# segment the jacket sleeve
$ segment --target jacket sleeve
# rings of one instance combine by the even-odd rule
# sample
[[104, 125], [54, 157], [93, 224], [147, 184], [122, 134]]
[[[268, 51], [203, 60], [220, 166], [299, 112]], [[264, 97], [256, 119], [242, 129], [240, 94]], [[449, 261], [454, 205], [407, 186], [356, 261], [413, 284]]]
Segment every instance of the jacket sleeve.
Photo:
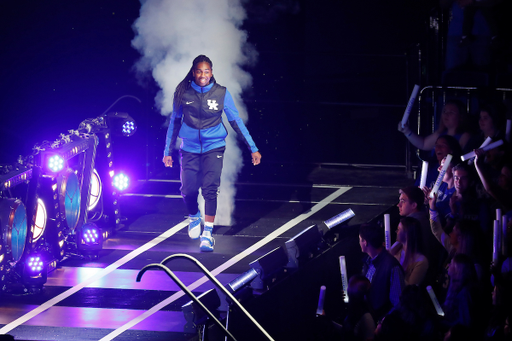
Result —
[[238, 111], [235, 105], [232, 97], [229, 91], [226, 88], [226, 93], [224, 101], [224, 110], [229, 123], [237, 134], [242, 137], [245, 143], [249, 150], [253, 153], [259, 151], [255, 144], [246, 127], [239, 115]]
[[173, 110], [167, 131], [166, 137], [166, 141], [164, 151], [164, 156], [168, 156], [170, 155], [175, 144], [182, 124], [182, 111], [177, 112]]

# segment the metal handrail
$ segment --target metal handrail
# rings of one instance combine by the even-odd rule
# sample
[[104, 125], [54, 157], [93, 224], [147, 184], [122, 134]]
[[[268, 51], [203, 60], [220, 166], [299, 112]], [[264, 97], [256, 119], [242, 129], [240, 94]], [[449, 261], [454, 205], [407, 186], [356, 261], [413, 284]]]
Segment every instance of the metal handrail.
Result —
[[180, 280], [165, 264], [171, 260], [178, 258], [184, 258], [193, 262], [217, 287], [220, 290], [231, 300], [268, 339], [274, 341], [274, 340], [237, 300], [198, 260], [191, 256], [186, 254], [175, 254], [165, 258], [162, 262], [147, 265], [139, 271], [136, 281], [140, 282], [143, 274], [150, 269], [163, 269], [187, 295], [196, 303], [200, 306], [200, 307], [231, 339], [237, 341], [234, 337], [210, 311], [203, 304]]

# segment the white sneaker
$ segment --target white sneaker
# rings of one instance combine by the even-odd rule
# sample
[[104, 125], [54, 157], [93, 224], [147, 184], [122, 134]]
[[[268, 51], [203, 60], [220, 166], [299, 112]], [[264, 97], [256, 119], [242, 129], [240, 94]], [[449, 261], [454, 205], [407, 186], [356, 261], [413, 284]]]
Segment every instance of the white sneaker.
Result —
[[201, 236], [200, 250], [203, 251], [208, 252], [212, 252], [214, 249], [215, 241], [211, 234], [211, 232], [205, 230]]
[[188, 236], [192, 239], [197, 239], [200, 237], [201, 233], [201, 217], [199, 213], [199, 216], [189, 216]]

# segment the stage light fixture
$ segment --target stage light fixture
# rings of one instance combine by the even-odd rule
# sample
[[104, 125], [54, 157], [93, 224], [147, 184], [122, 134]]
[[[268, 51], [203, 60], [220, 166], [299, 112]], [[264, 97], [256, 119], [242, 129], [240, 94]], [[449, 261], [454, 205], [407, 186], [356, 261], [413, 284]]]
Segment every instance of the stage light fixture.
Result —
[[42, 270], [44, 266], [44, 264], [41, 256], [29, 256], [28, 259], [27, 264], [28, 270], [32, 273], [40, 273]]
[[132, 136], [135, 132], [137, 128], [137, 127], [134, 121], [129, 119], [126, 119], [123, 124], [122, 127], [122, 131], [123, 135], [127, 137]]
[[79, 228], [77, 234], [79, 239], [78, 248], [80, 251], [85, 252], [98, 251], [102, 249], [103, 238], [103, 234], [100, 228], [96, 224], [91, 222], [87, 222]]
[[348, 224], [346, 222], [355, 216], [355, 214], [352, 209], [348, 209], [327, 220], [322, 223], [318, 224], [319, 229], [323, 235], [323, 239], [327, 244], [331, 244], [339, 239], [340, 229], [335, 227]]
[[231, 293], [235, 293], [236, 292], [245, 286], [250, 284], [252, 280], [253, 280], [258, 276], [258, 272], [253, 268], [250, 269], [229, 283], [226, 287]]
[[97, 138], [93, 134], [87, 138], [82, 138], [71, 135], [69, 136], [61, 135], [61, 139], [56, 141], [51, 147], [44, 146], [46, 149], [41, 149], [41, 158], [38, 164], [42, 166], [47, 170], [49, 170], [51, 175], [52, 175], [66, 169], [70, 160], [76, 156], [85, 152], [89, 149], [93, 149], [98, 142]]
[[113, 180], [113, 186], [120, 191], [122, 191], [128, 188], [129, 184], [129, 180], [127, 176], [126, 175], [122, 173], [117, 173], [119, 174], [114, 175]]
[[129, 115], [126, 113], [113, 112], [106, 115], [106, 124], [108, 127], [114, 134], [123, 136], [128, 137], [132, 136], [137, 130], [137, 126], [135, 120]]
[[50, 170], [55, 173], [61, 171], [64, 167], [64, 159], [58, 155], [53, 155], [55, 156], [51, 156], [48, 160], [48, 164], [47, 165]]
[[355, 216], [355, 214], [351, 209], [347, 209], [339, 214], [325, 221], [324, 224], [330, 229], [350, 219]]
[[43, 256], [39, 254], [32, 254], [26, 257], [24, 267], [23, 266], [22, 282], [26, 285], [34, 287], [41, 287], [47, 280], [47, 266]]
[[88, 205], [88, 211], [92, 210], [97, 206], [100, 201], [102, 192], [102, 183], [99, 175], [96, 169], [94, 169], [93, 173], [91, 176], [91, 184]]
[[28, 232], [27, 221], [27, 216], [26, 209], [21, 200], [12, 198], [4, 198], [0, 200], [0, 221], [2, 236], [2, 240], [5, 246], [5, 253], [11, 258], [13, 262], [18, 262], [21, 258], [25, 249], [26, 241]]
[[284, 243], [286, 247], [288, 256], [288, 262], [286, 267], [289, 268], [295, 269], [299, 267], [300, 263], [302, 263], [313, 257], [318, 251], [318, 247], [322, 239], [322, 236], [320, 231], [316, 225], [312, 225], [304, 230], [300, 233]]
[[[251, 289], [250, 285], [252, 281], [259, 276], [258, 271], [257, 273], [256, 269], [251, 268], [226, 285], [225, 284], [225, 288], [240, 302], [244, 300], [253, 296], [252, 287]], [[217, 310], [222, 311], [226, 312], [229, 311], [229, 306], [233, 303], [222, 291], [218, 293], [221, 300], [221, 304]]]
[[254, 279], [251, 283], [251, 288], [259, 290], [264, 289], [277, 280], [281, 271], [288, 262], [288, 257], [286, 252], [282, 246], [269, 252], [263, 256], [252, 262], [248, 265], [252, 268], [257, 272], [259, 276]]
[[34, 221], [34, 225], [32, 229], [32, 241], [35, 242], [42, 236], [44, 232], [46, 227], [47, 217], [48, 217], [46, 208], [44, 202], [39, 197], [37, 200], [36, 215]]

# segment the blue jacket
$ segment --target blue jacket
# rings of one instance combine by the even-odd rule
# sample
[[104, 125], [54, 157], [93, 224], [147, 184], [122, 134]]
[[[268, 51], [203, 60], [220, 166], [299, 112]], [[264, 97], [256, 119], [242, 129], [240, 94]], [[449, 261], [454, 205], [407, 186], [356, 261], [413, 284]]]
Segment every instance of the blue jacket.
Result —
[[[193, 153], [204, 153], [213, 149], [225, 146], [225, 139], [228, 133], [221, 119], [218, 124], [214, 126], [201, 129], [202, 125], [200, 121], [205, 120], [201, 112], [197, 112], [190, 114], [194, 116], [192, 120], [185, 120], [196, 122], [197, 127], [191, 127], [184, 122], [183, 111], [174, 107], [167, 132], [164, 156], [170, 155], [171, 151], [175, 144], [178, 136], [182, 139], [180, 149]], [[223, 104], [223, 109], [230, 124], [237, 134], [241, 135], [247, 147], [252, 153], [259, 150], [256, 146], [245, 125], [241, 119], [232, 97], [226, 88]], [[215, 83], [212, 83], [204, 87], [201, 87], [192, 82], [191, 87], [188, 91], [194, 91], [200, 94], [204, 94], [210, 91]], [[205, 98], [203, 106], [208, 105]], [[200, 99], [205, 96], [199, 96]], [[222, 114], [222, 109], [219, 113]]]

